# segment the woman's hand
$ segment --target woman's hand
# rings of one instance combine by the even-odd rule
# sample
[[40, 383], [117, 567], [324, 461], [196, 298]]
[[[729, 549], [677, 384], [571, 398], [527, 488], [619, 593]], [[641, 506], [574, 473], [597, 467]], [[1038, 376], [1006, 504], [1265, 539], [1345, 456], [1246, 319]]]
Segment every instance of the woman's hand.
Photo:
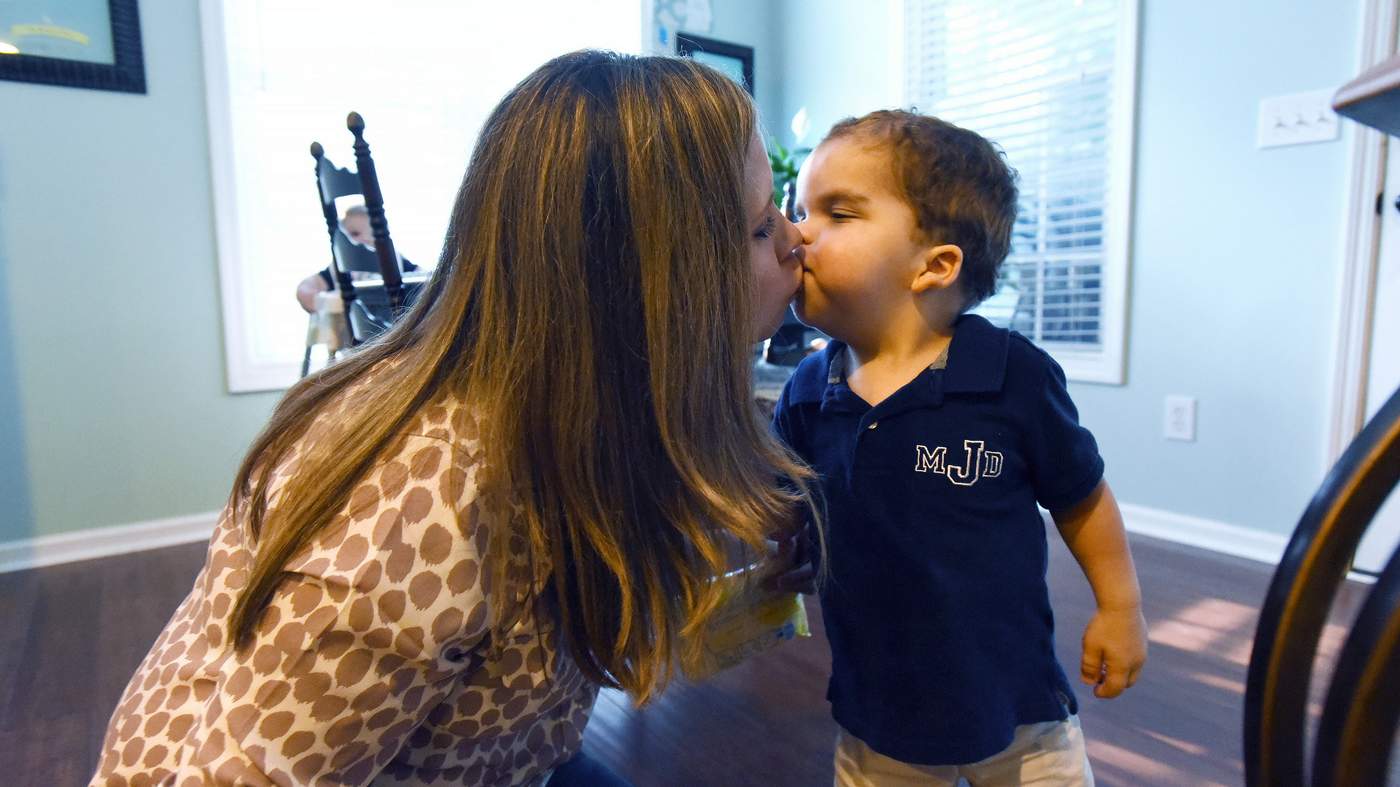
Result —
[[811, 541], [810, 524], [805, 523], [789, 533], [778, 535], [769, 541], [769, 554], [767, 562], [771, 568], [762, 583], [765, 588], [774, 592], [811, 594], [816, 592], [815, 585], [816, 569]]

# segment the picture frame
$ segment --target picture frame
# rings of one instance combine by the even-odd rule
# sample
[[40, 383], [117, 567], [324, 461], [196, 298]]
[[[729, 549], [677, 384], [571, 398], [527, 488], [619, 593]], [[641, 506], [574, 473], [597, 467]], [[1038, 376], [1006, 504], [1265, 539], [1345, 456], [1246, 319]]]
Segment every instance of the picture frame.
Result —
[[0, 79], [51, 85], [145, 94], [146, 85], [138, 6], [138, 0], [0, 0]]
[[719, 40], [683, 32], [676, 32], [676, 50], [678, 55], [691, 58], [716, 68], [742, 84], [751, 95], [755, 95], [754, 76], [754, 47]]

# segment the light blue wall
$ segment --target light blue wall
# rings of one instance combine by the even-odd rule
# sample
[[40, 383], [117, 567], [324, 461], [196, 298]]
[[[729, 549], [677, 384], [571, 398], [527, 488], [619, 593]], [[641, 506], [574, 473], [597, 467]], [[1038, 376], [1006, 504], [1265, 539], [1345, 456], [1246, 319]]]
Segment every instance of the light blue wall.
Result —
[[[225, 385], [199, 22], [195, 2], [143, 3], [141, 17], [148, 95], [138, 95], [0, 82], [0, 501], [0, 542], [206, 511], [219, 507], [244, 449], [270, 413], [276, 394], [227, 395]], [[711, 37], [754, 46], [759, 103], [767, 115], [780, 101], [779, 55], [772, 27], [773, 6], [737, 0], [714, 0]]]
[[[1137, 172], [1127, 386], [1072, 386], [1086, 422], [1099, 437], [1122, 500], [1276, 532], [1287, 532], [1320, 478], [1345, 190], [1345, 142], [1261, 151], [1252, 146], [1258, 98], [1340, 84], [1352, 74], [1356, 55], [1358, 4], [1310, 0], [1285, 15], [1263, 0], [1227, 3], [1146, 1], [1143, 10]], [[229, 396], [224, 384], [198, 21], [193, 4], [175, 3], [142, 17], [149, 94], [144, 96], [0, 82], [0, 315], [0, 541], [210, 510], [219, 505], [242, 451], [275, 402], [273, 395]], [[806, 105], [818, 134], [833, 120], [885, 104], [887, 14], [882, 3], [715, 0], [712, 36], [755, 46], [759, 100], [771, 130], [784, 135], [791, 112]], [[1199, 441], [1183, 445], [1161, 439], [1162, 397], [1171, 392], [1200, 398]]]
[[[1073, 390], [1088, 424], [1100, 435], [1119, 496], [1132, 502], [1275, 532], [1290, 532], [1322, 476], [1337, 316], [1336, 297], [1342, 262], [1350, 129], [1339, 142], [1265, 150], [1254, 147], [1259, 98], [1340, 85], [1355, 75], [1360, 31], [1359, 1], [1322, 0], [1291, 4], [1286, 15], [1268, 0], [1223, 3], [1196, 1], [1144, 3], [1127, 387], [1075, 386]], [[1161, 438], [1163, 397], [1174, 392], [1199, 396], [1197, 443], [1172, 443]]]
[[225, 388], [197, 3], [143, 3], [141, 23], [149, 92], [146, 96], [0, 81], [0, 501], [0, 542], [216, 509], [227, 492], [237, 460], [275, 401], [273, 395], [229, 396]]
[[788, 122], [800, 108], [807, 108], [811, 129], [803, 145], [813, 146], [837, 120], [890, 106], [895, 99], [890, 86], [890, 33], [894, 4], [903, 0], [874, 0], [858, 3], [829, 0], [782, 0], [776, 4], [779, 23], [775, 25], [782, 55], [781, 124], [777, 124], [785, 144], [792, 140]]
[[[1126, 386], [1071, 385], [1084, 421], [1099, 437], [1111, 482], [1122, 501], [1277, 533], [1289, 533], [1321, 477], [1342, 250], [1349, 132], [1338, 142], [1268, 150], [1255, 149], [1255, 124], [1260, 98], [1339, 86], [1355, 74], [1359, 33], [1359, 0], [1313, 0], [1288, 4], [1288, 14], [1270, 1], [1145, 0], [1142, 4], [1136, 175]], [[806, 20], [784, 28], [784, 112], [807, 105], [821, 133], [833, 120], [882, 105], [871, 87], [883, 74], [885, 5], [783, 0], [783, 12]], [[1198, 396], [1198, 440], [1192, 444], [1162, 438], [1163, 399], [1168, 393]]]
[[12, 318], [9, 306], [8, 278], [4, 273], [9, 267], [9, 258], [3, 251], [6, 247], [6, 228], [3, 217], [9, 214], [15, 201], [13, 192], [5, 188], [7, 177], [4, 158], [0, 156], [0, 501], [4, 501], [0, 514], [0, 542], [6, 541], [8, 532], [27, 532], [32, 526], [33, 518], [26, 458], [26, 447], [20, 406], [19, 379], [12, 330]]

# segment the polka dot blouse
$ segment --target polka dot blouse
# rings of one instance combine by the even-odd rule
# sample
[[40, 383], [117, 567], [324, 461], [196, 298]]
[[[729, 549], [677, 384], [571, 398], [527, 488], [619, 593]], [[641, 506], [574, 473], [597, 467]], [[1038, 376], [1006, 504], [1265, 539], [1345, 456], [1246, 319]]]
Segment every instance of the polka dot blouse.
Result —
[[[236, 652], [226, 635], [229, 615], [252, 565], [252, 549], [240, 511], [225, 510], [211, 538], [205, 566], [127, 686], [108, 727], [93, 785], [277, 785], [304, 784], [538, 785], [578, 748], [597, 690], [555, 645], [556, 624], [528, 601], [542, 591], [548, 567], [529, 568], [521, 537], [512, 537], [511, 580], [520, 588], [510, 609], [492, 609], [483, 590], [482, 558], [490, 529], [512, 525], [512, 509], [475, 486], [481, 457], [477, 430], [467, 408], [451, 403], [427, 408], [351, 494], [346, 506], [304, 551], [292, 558], [249, 647]], [[270, 505], [298, 463], [295, 451], [275, 471]], [[305, 441], [318, 439], [332, 411], [312, 427]], [[499, 641], [487, 635], [492, 629], [510, 632]]]

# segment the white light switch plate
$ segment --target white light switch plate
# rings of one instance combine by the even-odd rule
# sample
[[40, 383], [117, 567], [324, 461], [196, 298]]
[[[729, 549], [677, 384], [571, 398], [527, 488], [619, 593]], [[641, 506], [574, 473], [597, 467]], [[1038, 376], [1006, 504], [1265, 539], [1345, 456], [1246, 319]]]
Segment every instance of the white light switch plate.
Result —
[[1331, 108], [1332, 90], [1318, 90], [1260, 100], [1257, 134], [1257, 145], [1259, 149], [1291, 145], [1330, 141], [1339, 138], [1339, 125], [1338, 118]]
[[1196, 409], [1196, 401], [1194, 397], [1178, 395], [1167, 395], [1165, 402], [1164, 435], [1167, 439], [1186, 441], [1195, 441]]

